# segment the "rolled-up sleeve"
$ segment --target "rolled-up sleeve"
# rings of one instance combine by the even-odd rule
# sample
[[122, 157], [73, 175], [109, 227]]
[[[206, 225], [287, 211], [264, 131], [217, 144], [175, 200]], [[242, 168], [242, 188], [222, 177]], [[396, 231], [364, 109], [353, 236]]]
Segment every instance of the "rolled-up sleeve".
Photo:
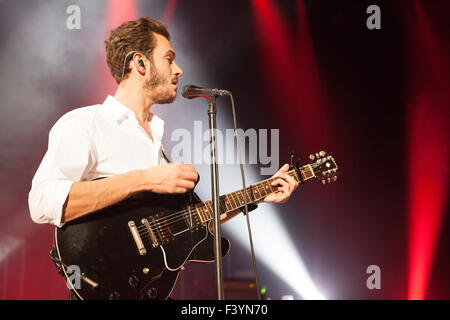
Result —
[[37, 223], [50, 223], [60, 227], [63, 225], [62, 221], [63, 208], [73, 183], [79, 181], [81, 181], [95, 161], [95, 153], [89, 130], [89, 121], [78, 115], [68, 113], [56, 122], [49, 134], [48, 149], [32, 181], [32, 186], [28, 198], [29, 207], [32, 220]]

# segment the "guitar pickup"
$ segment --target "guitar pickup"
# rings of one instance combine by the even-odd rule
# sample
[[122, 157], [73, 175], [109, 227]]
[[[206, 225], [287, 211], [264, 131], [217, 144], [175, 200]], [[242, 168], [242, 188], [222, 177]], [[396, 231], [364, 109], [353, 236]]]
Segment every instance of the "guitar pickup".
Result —
[[139, 233], [135, 224], [134, 221], [129, 221], [128, 224], [130, 231], [134, 240], [140, 255], [146, 255], [147, 251], [144, 245]]
[[154, 234], [153, 230], [151, 228], [149, 221], [145, 218], [144, 217], [141, 221], [144, 225], [150, 237], [151, 243], [152, 241], [152, 245], [155, 249], [159, 245]]

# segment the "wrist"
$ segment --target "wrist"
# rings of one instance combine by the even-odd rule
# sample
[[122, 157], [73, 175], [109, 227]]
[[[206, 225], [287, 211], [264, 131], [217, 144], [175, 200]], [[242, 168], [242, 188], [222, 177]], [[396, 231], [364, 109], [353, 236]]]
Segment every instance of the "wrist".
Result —
[[146, 169], [148, 170], [138, 170], [132, 171], [133, 177], [131, 178], [132, 184], [132, 193], [135, 193], [145, 191], [152, 191], [152, 187], [150, 181], [152, 181], [149, 176], [150, 174], [150, 169]]

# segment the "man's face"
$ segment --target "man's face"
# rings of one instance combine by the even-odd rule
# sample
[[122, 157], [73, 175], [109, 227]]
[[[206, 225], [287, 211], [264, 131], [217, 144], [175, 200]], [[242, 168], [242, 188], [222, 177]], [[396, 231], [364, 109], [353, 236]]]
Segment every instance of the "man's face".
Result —
[[175, 100], [178, 87], [177, 86], [178, 78], [184, 73], [175, 62], [175, 53], [169, 41], [164, 37], [158, 34], [155, 34], [156, 46], [152, 53], [152, 56], [150, 60], [150, 74], [145, 83], [144, 88], [150, 90], [157, 104], [171, 103]]

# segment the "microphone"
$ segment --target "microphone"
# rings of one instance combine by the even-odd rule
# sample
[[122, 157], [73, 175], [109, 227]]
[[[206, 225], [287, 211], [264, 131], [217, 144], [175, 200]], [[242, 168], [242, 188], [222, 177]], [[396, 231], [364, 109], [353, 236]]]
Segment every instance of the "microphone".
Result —
[[200, 97], [208, 98], [218, 96], [227, 96], [231, 95], [231, 92], [226, 90], [220, 89], [211, 89], [199, 87], [192, 85], [187, 85], [182, 88], [182, 92], [181, 93], [184, 98], [191, 99], [195, 98]]

